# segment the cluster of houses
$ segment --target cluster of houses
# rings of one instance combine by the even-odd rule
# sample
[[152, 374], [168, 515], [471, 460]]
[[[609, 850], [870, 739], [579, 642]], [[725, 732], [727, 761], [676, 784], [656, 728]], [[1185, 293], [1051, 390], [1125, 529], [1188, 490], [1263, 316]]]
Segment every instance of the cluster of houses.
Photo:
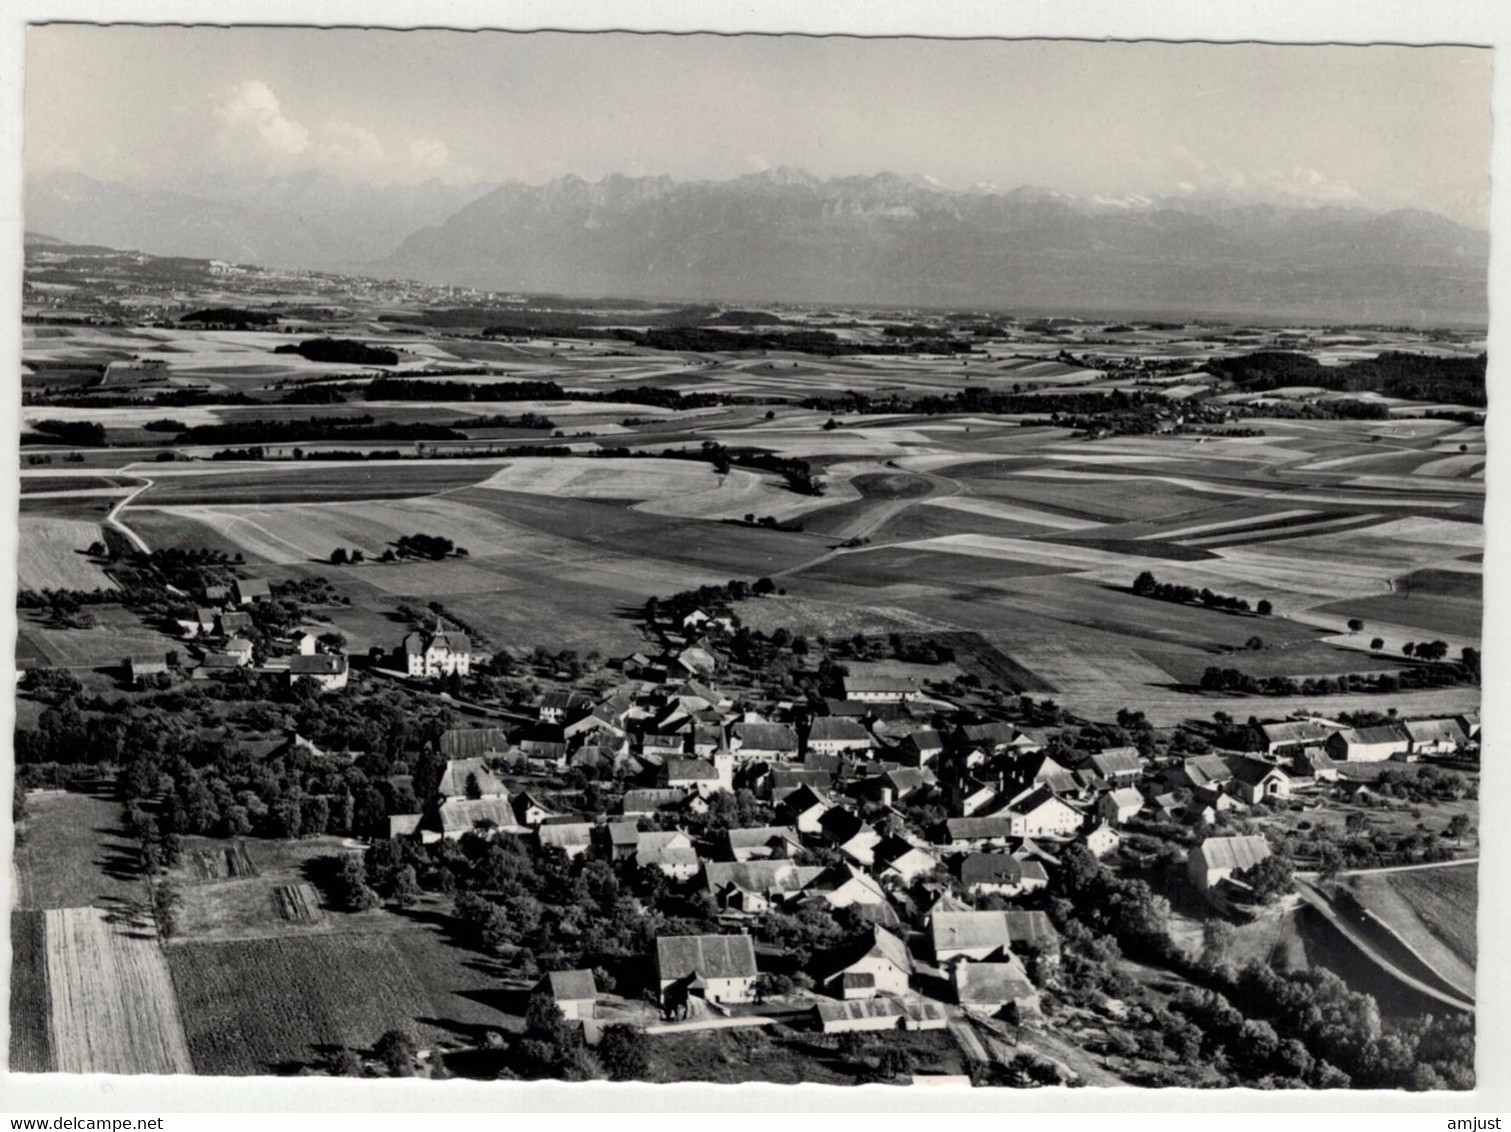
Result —
[[[269, 584], [265, 579], [235, 579], [228, 585], [207, 586], [193, 618], [180, 619], [177, 623], [180, 634], [196, 653], [185, 666], [191, 679], [204, 680], [241, 668], [286, 675], [291, 683], [302, 679], [311, 681], [323, 690], [332, 691], [346, 687], [349, 677], [348, 658], [342, 653], [321, 651], [316, 634], [300, 629], [286, 639], [273, 643], [278, 652], [256, 663], [253, 635], [254, 623], [250, 607], [273, 599]], [[134, 685], [151, 676], [169, 671], [165, 655], [152, 654], [130, 656], [124, 661], [128, 680]]]

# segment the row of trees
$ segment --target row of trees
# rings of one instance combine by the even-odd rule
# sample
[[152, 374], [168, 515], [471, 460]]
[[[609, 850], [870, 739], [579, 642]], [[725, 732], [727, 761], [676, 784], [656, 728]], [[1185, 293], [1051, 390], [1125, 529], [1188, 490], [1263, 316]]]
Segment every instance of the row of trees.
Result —
[[[1130, 589], [1135, 595], [1188, 604], [1200, 604], [1206, 607], [1235, 612], [1250, 612], [1249, 601], [1233, 596], [1217, 594], [1208, 588], [1201, 589], [1177, 583], [1160, 583], [1151, 571], [1146, 570], [1137, 575]], [[1261, 616], [1269, 616], [1274, 609], [1268, 600], [1261, 599], [1254, 610]]]

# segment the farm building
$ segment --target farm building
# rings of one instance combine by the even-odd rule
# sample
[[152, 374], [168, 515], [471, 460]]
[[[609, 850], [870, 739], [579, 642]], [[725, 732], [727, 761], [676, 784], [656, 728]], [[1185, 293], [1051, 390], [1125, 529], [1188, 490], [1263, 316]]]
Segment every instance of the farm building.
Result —
[[123, 665], [130, 683], [137, 684], [146, 678], [168, 673], [169, 669], [165, 654], [142, 654], [126, 658]]
[[238, 655], [219, 652], [207, 652], [198, 665], [191, 673], [191, 678], [200, 680], [239, 669], [246, 666], [246, 662]]
[[591, 697], [581, 692], [553, 691], [545, 694], [537, 708], [538, 718], [543, 722], [557, 724], [565, 723], [590, 710], [593, 706]]
[[732, 724], [730, 736], [730, 750], [738, 755], [743, 760], [780, 760], [795, 759], [799, 752], [799, 741], [797, 733], [793, 728], [785, 724], [740, 721]]
[[1470, 740], [1479, 740], [1481, 728], [1480, 711], [1474, 711], [1455, 717], [1461, 729]]
[[432, 632], [412, 632], [404, 637], [397, 650], [397, 664], [412, 678], [432, 679], [443, 676], [458, 675], [464, 676], [470, 673], [472, 656], [470, 639], [463, 633], [453, 630], [443, 631], [438, 628]]
[[994, 894], [1015, 895], [1042, 889], [1048, 885], [1048, 877], [1043, 865], [1036, 861], [1025, 861], [1009, 854], [997, 853], [971, 853], [962, 858], [959, 865], [959, 876], [962, 886], [967, 893], [974, 895]]
[[1264, 752], [1272, 755], [1281, 754], [1324, 743], [1339, 728], [1335, 725], [1312, 719], [1304, 719], [1259, 724], [1256, 728]]
[[1238, 756], [1229, 756], [1224, 759], [1234, 776], [1224, 789], [1248, 804], [1253, 805], [1267, 798], [1288, 798], [1291, 792], [1290, 776], [1280, 767], [1262, 760]]
[[1103, 794], [1097, 801], [1097, 813], [1105, 820], [1115, 825], [1120, 825], [1137, 816], [1145, 804], [1144, 797], [1138, 789], [1130, 786], [1116, 789]]
[[499, 728], [455, 728], [443, 731], [438, 742], [438, 752], [450, 760], [473, 760], [480, 761], [486, 757], [503, 755], [512, 749], [506, 734]]
[[712, 1003], [748, 1003], [754, 1001], [757, 966], [751, 937], [747, 935], [692, 935], [688, 936], [661, 936], [656, 940], [658, 982], [661, 1004], [668, 1013], [680, 1006], [685, 1011], [689, 999], [696, 996]]
[[445, 765], [437, 791], [448, 798], [506, 799], [510, 794], [502, 780], [490, 769], [482, 757], [474, 758], [450, 758]]
[[1405, 721], [1401, 726], [1410, 741], [1410, 754], [1415, 755], [1441, 755], [1452, 754], [1468, 745], [1469, 740], [1456, 719], [1436, 719]]
[[869, 999], [883, 993], [901, 996], [907, 993], [914, 962], [902, 940], [884, 928], [873, 926], [870, 935], [846, 950], [827, 959], [820, 968], [823, 973], [816, 981], [826, 993], [840, 999]]
[[894, 748], [891, 756], [903, 765], [910, 767], [922, 767], [934, 761], [943, 752], [943, 741], [938, 732], [931, 729], [924, 729], [911, 732], [902, 738]]
[[255, 578], [253, 579], [237, 579], [231, 584], [232, 597], [236, 605], [248, 605], [258, 601], [270, 601], [272, 597], [269, 585], [266, 579]]
[[513, 811], [506, 799], [471, 800], [463, 797], [447, 798], [436, 810], [433, 818], [421, 823], [421, 834], [433, 833], [442, 838], [455, 839], [476, 828], [514, 828]]
[[873, 746], [873, 738], [865, 727], [851, 719], [829, 716], [821, 716], [812, 721], [807, 741], [807, 750], [821, 753], [836, 754], [846, 751], [867, 751]]
[[1047, 913], [1043, 911], [1008, 910], [1003, 913], [1014, 951], [1018, 953], [1036, 951], [1042, 954], [1054, 954], [1059, 951], [1060, 937]]
[[849, 700], [864, 703], [901, 703], [915, 698], [919, 693], [917, 683], [909, 679], [884, 675], [852, 674], [842, 678], [845, 696]]
[[579, 856], [591, 849], [593, 822], [570, 816], [546, 819], [536, 826], [536, 834], [541, 848], [560, 848], [570, 859]]
[[648, 788], [625, 791], [622, 801], [621, 813], [626, 817], [637, 817], [679, 807], [688, 798], [688, 791], [678, 788]]
[[954, 968], [951, 979], [957, 1003], [968, 1009], [994, 1015], [1012, 1005], [1019, 1013], [1038, 1011], [1039, 993], [1030, 980], [1021, 962], [1010, 957], [1002, 962], [960, 962]]
[[1164, 773], [1164, 780], [1168, 788], [1181, 788], [1200, 789], [1220, 786], [1232, 779], [1232, 771], [1220, 755], [1208, 754], [1186, 758], [1178, 767]]
[[289, 678], [291, 683], [304, 679], [311, 680], [323, 690], [338, 690], [348, 685], [349, 669], [346, 656], [339, 654], [324, 654], [304, 655], [291, 656], [289, 663]]
[[894, 1030], [903, 1027], [905, 1012], [902, 1002], [889, 998], [866, 998], [816, 1003], [813, 1009], [816, 1025], [823, 1033], [839, 1033], [863, 1031]]
[[419, 827], [424, 815], [418, 814], [400, 814], [388, 816], [388, 834], [390, 838], [400, 838], [412, 836], [419, 832]]
[[704, 795], [715, 793], [724, 788], [714, 763], [704, 759], [693, 759], [679, 758], [667, 760], [660, 772], [660, 783], [668, 789], [695, 790]]
[[684, 831], [644, 831], [638, 834], [635, 856], [636, 865], [643, 869], [657, 869], [664, 875], [675, 880], [689, 879], [697, 874], [702, 864], [690, 838]]
[[1108, 748], [1087, 757], [1082, 766], [1097, 778], [1122, 786], [1129, 786], [1138, 780], [1144, 772], [1145, 762], [1136, 747], [1127, 746], [1115, 748]]
[[1187, 862], [1187, 872], [1192, 883], [1204, 894], [1222, 881], [1230, 879], [1235, 872], [1247, 869], [1269, 857], [1271, 853], [1268, 843], [1262, 835], [1243, 835], [1224, 837], [1207, 837], [1189, 850]]
[[853, 906], [886, 906], [888, 902], [885, 892], [879, 883], [867, 873], [845, 861], [825, 869], [822, 873], [809, 887], [809, 892], [820, 893], [829, 907], [840, 908]]
[[938, 836], [952, 850], [982, 849], [991, 846], [1005, 846], [1014, 834], [1013, 823], [1006, 817], [964, 817], [947, 819], [940, 828]]
[[727, 830], [726, 836], [729, 855], [732, 860], [742, 862], [760, 858], [786, 858], [802, 848], [801, 838], [795, 828], [786, 826], [766, 826]]
[[1010, 950], [1012, 939], [1006, 912], [998, 911], [972, 911], [968, 912], [936, 912], [930, 918], [929, 929], [932, 948], [937, 964], [945, 964], [957, 959], [983, 960], [998, 954], [1005, 954]]
[[1339, 761], [1361, 761], [1365, 762], [1384, 761], [1409, 753], [1411, 741], [1407, 733], [1396, 725], [1381, 726], [1347, 729], [1336, 732], [1328, 738], [1325, 748], [1329, 755]]
[[591, 970], [570, 970], [547, 973], [536, 989], [548, 995], [561, 1011], [564, 1018], [571, 1020], [591, 1019], [594, 1015], [597, 993], [596, 980]]
[[704, 867], [705, 886], [723, 911], [758, 913], [796, 897], [820, 879], [826, 871], [823, 866], [799, 866], [781, 860], [743, 862], [705, 862]]
[[250, 614], [243, 612], [225, 612], [217, 615], [216, 620], [216, 631], [219, 636], [228, 638], [253, 631], [254, 625]]
[[610, 859], [616, 863], [633, 856], [638, 848], [640, 831], [636, 821], [626, 821], [610, 822], [598, 827], [597, 831], [602, 839], [607, 843]]

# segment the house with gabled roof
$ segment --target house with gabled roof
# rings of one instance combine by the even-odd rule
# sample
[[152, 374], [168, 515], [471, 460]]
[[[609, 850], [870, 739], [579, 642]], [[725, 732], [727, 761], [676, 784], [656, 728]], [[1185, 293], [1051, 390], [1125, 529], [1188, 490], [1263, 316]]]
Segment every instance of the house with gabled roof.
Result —
[[968, 777], [953, 786], [949, 794], [951, 810], [956, 811], [958, 817], [970, 817], [977, 816], [994, 809], [1001, 799], [1001, 794], [996, 788], [973, 777]]
[[1083, 834], [1080, 840], [1094, 857], [1100, 858], [1119, 849], [1122, 839], [1114, 827], [1105, 819]]
[[348, 658], [341, 654], [317, 653], [295, 655], [289, 658], [288, 675], [291, 684], [300, 680], [311, 680], [324, 691], [333, 691], [343, 689], [349, 681], [349, 669]]
[[475, 800], [464, 797], [451, 797], [445, 799], [436, 809], [432, 818], [421, 823], [420, 828], [422, 834], [432, 831], [447, 839], [456, 839], [471, 831], [490, 831], [500, 828], [515, 828], [514, 812], [507, 798], [496, 798]]
[[540, 721], [553, 724], [563, 724], [573, 720], [591, 710], [593, 703], [591, 697], [580, 691], [554, 690], [545, 693], [537, 707], [537, 714]]
[[542, 848], [559, 848], [569, 857], [576, 857], [586, 853], [591, 847], [594, 824], [587, 819], [566, 815], [547, 818], [535, 827], [537, 839]]
[[835, 908], [848, 907], [852, 905], [885, 905], [887, 901], [886, 893], [877, 881], [866, 872], [847, 861], [829, 867], [808, 887], [807, 892], [821, 894], [828, 905]]
[[636, 865], [643, 869], [656, 869], [672, 880], [687, 880], [697, 875], [701, 867], [701, 861], [690, 837], [682, 830], [666, 831], [641, 831], [638, 836], [635, 857]]
[[1082, 765], [1097, 778], [1118, 786], [1131, 786], [1142, 777], [1145, 767], [1145, 761], [1135, 746], [1125, 746], [1114, 748], [1106, 748], [1085, 758]]
[[547, 807], [529, 791], [523, 791], [509, 800], [518, 825], [531, 827], [536, 826], [556, 815], [554, 810]]
[[808, 750], [832, 754], [848, 751], [869, 751], [875, 742], [869, 731], [855, 720], [833, 716], [821, 716], [812, 720], [806, 744]]
[[983, 960], [1008, 953], [1013, 940], [1005, 913], [1001, 911], [970, 911], [966, 912], [936, 912], [930, 918], [929, 929], [931, 946], [936, 962], [942, 965], [958, 959]]
[[1288, 798], [1291, 792], [1291, 777], [1279, 766], [1259, 759], [1242, 756], [1229, 756], [1224, 759], [1234, 776], [1224, 789], [1251, 806], [1269, 798]]
[[907, 995], [914, 966], [912, 957], [902, 939], [881, 926], [873, 926], [868, 934], [858, 941], [822, 959], [815, 965], [819, 972], [815, 982], [824, 992], [841, 999], [869, 999], [883, 993], [901, 997]]
[[841, 679], [846, 700], [865, 703], [901, 703], [915, 698], [920, 694], [917, 681], [908, 678], [855, 670], [859, 666], [852, 666], [852, 671]]
[[258, 601], [270, 601], [272, 597], [268, 580], [260, 578], [235, 579], [230, 586], [235, 604], [240, 605], [248, 605]]
[[656, 958], [660, 1000], [665, 1013], [687, 1013], [691, 998], [700, 998], [715, 1004], [754, 1002], [758, 971], [751, 937], [747, 935], [658, 936]]
[[1410, 742], [1409, 754], [1416, 756], [1431, 755], [1451, 755], [1468, 745], [1469, 739], [1456, 719], [1442, 718], [1441, 719], [1409, 720], [1400, 724]]
[[936, 831], [936, 837], [952, 850], [982, 849], [992, 846], [1005, 847], [1014, 833], [1012, 821], [1004, 816], [949, 818]]
[[730, 728], [729, 749], [743, 761], [761, 760], [778, 761], [796, 759], [800, 749], [799, 739], [796, 730], [787, 724], [763, 722], [737, 721]]
[[1316, 719], [1302, 719], [1257, 724], [1256, 728], [1263, 752], [1271, 755], [1284, 754], [1307, 747], [1324, 744], [1333, 733], [1339, 729], [1339, 725]]
[[772, 858], [789, 858], [802, 848], [801, 837], [794, 826], [764, 826], [729, 829], [726, 834], [726, 848], [731, 860], [738, 861]]
[[827, 793], [807, 783], [790, 788], [777, 802], [779, 810], [790, 818], [794, 827], [802, 834], [815, 834], [822, 831], [821, 818], [834, 805]]
[[510, 793], [502, 780], [489, 768], [485, 758], [451, 758], [446, 762], [437, 791], [448, 798], [462, 798], [507, 799]]
[[1209, 892], [1222, 881], [1231, 880], [1234, 874], [1258, 864], [1273, 854], [1265, 837], [1261, 835], [1240, 835], [1223, 837], [1206, 837], [1188, 851], [1187, 870], [1191, 882], [1203, 893]]
[[892, 756], [904, 766], [913, 767], [923, 767], [933, 762], [942, 754], [944, 747], [943, 739], [937, 731], [927, 728], [910, 731], [894, 746]]
[[670, 789], [694, 790], [703, 795], [715, 793], [723, 788], [718, 771], [713, 762], [705, 759], [691, 758], [667, 758], [658, 777], [661, 785]]
[[1100, 796], [1097, 801], [1096, 812], [1106, 821], [1116, 825], [1121, 825], [1137, 816], [1145, 805], [1144, 795], [1136, 788], [1129, 786], [1112, 790]]
[[886, 838], [873, 849], [873, 866], [881, 880], [894, 879], [904, 885], [911, 885], [915, 880], [932, 872], [941, 867], [941, 863], [937, 857], [899, 836], [894, 835]]
[[1082, 812], [1069, 805], [1046, 786], [1040, 785], [1010, 802], [1003, 814], [1011, 823], [1013, 836], [1046, 837], [1070, 837], [1078, 831], [1084, 820]]
[[1192, 789], [1201, 789], [1211, 787], [1220, 787], [1232, 778], [1232, 771], [1219, 754], [1205, 754], [1186, 758], [1177, 766], [1166, 773], [1166, 780], [1172, 788], [1184, 787]]
[[962, 858], [958, 866], [960, 884], [969, 895], [982, 895], [993, 893], [1009, 896], [1016, 896], [1048, 887], [1048, 876], [1043, 864], [1033, 859], [1026, 860], [1004, 853], [971, 853]]
[[537, 986], [537, 990], [548, 995], [567, 1020], [593, 1019], [598, 994], [595, 976], [591, 970], [580, 969], [548, 972]]
[[703, 870], [706, 889], [723, 911], [758, 914], [797, 898], [824, 875], [826, 867], [794, 865], [791, 861], [774, 859], [745, 862], [704, 862]]

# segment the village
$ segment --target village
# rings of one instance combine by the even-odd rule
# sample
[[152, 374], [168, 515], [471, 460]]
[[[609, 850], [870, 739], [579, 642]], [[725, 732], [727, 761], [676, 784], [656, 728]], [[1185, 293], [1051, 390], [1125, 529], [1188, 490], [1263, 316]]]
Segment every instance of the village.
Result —
[[[516, 961], [581, 1049], [597, 1046], [611, 1027], [655, 1035], [780, 1023], [819, 1034], [947, 1030], [976, 1068], [1078, 1084], [1096, 1072], [1054, 1035], [1088, 998], [1061, 965], [1066, 899], [1089, 870], [1146, 884], [1160, 931], [1173, 934], [1174, 918], [1199, 925], [1203, 955], [1244, 925], [1277, 922], [1306, 900], [1331, 915], [1348, 899], [1326, 891], [1341, 871], [1472, 861], [1467, 818], [1418, 821], [1414, 836], [1370, 835], [1371, 817], [1474, 797], [1479, 747], [1478, 714], [1414, 720], [1369, 711], [1341, 720], [1310, 714], [1241, 724], [1216, 711], [1211, 726], [1153, 729], [1133, 707], [1115, 721], [1078, 721], [1049, 702], [934, 678], [915, 641], [889, 645], [912, 661], [833, 660], [866, 651], [865, 644], [751, 632], [727, 599], [773, 592], [769, 578], [651, 600], [641, 619], [647, 647], [572, 679], [548, 658], [529, 682], [438, 614], [394, 644], [348, 660], [338, 635], [305, 628], [269, 635], [254, 621], [276, 596], [265, 580], [241, 577], [203, 588], [195, 617], [179, 621], [188, 657], [128, 657], [127, 683], [162, 688], [250, 673], [323, 698], [375, 682], [446, 707], [448, 720], [409, 769], [411, 812], [391, 812], [326, 897], [335, 906], [409, 900], [436, 883], [451, 843], [472, 859], [497, 844], [564, 879], [607, 869], [661, 929], [644, 934], [644, 949], [615, 968], [556, 966], [499, 923], [519, 911], [487, 890], [457, 895], [454, 916], [473, 925], [480, 947]], [[1467, 1011], [1473, 993], [1376, 954], [1387, 975]], [[351, 765], [361, 752], [330, 751], [293, 732], [256, 749], [300, 752], [307, 764]], [[1339, 917], [1337, 930], [1367, 954], [1392, 930]], [[517, 674], [509, 703], [479, 692], [502, 671]], [[815, 695], [792, 696], [791, 664], [813, 672]], [[773, 652], [783, 654], [780, 681], [766, 675]], [[883, 1061], [894, 1075], [912, 1063], [895, 1057]], [[561, 958], [592, 952], [562, 946]]]

